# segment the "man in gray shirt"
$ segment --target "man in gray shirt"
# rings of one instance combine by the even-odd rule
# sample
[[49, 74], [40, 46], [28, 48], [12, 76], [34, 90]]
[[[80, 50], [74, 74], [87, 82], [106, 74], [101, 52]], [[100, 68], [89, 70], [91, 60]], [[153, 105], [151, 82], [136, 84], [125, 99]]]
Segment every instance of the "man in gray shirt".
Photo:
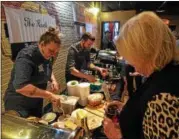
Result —
[[102, 76], [105, 76], [107, 74], [107, 70], [106, 69], [95, 66], [90, 60], [90, 48], [94, 42], [95, 40], [95, 39], [90, 33], [86, 33], [82, 35], [81, 41], [74, 44], [69, 48], [67, 59], [66, 68], [66, 82], [70, 81], [71, 80], [78, 80], [85, 79], [89, 81], [90, 82], [95, 82], [95, 80], [96, 80], [94, 76], [83, 73], [82, 71], [85, 70], [91, 69], [96, 70], [100, 72]]

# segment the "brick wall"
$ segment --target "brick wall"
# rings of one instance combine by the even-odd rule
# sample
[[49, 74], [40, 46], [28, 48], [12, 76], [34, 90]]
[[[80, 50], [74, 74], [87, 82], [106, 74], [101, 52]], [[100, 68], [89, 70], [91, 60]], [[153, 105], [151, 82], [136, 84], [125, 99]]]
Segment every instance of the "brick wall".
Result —
[[60, 20], [59, 22], [60, 24], [60, 29], [63, 36], [62, 37], [62, 47], [58, 55], [58, 57], [55, 63], [54, 68], [54, 72], [58, 81], [60, 82], [62, 90], [66, 88], [66, 83], [64, 75], [65, 75], [65, 70], [68, 47], [73, 43], [77, 41], [73, 38], [76, 38], [75, 35], [74, 27], [73, 22], [73, 15], [72, 6], [72, 2], [53, 2], [55, 6], [55, 7], [58, 12], [57, 14]]
[[[62, 42], [62, 47], [59, 53], [53, 68], [53, 70], [57, 79], [57, 80], [61, 85], [61, 91], [65, 89], [66, 87], [65, 79], [64, 75], [68, 48], [73, 42], [76, 42], [75, 37], [76, 39], [75, 34], [73, 22], [72, 5], [73, 2], [2, 2], [0, 3], [10, 7], [20, 9], [18, 8], [23, 8], [28, 10], [29, 11], [46, 14], [48, 13], [50, 15], [56, 18], [56, 22], [57, 24], [60, 28], [62, 35], [63, 33]], [[10, 46], [8, 39], [9, 38], [6, 38], [3, 24], [7, 22], [6, 21], [3, 6], [1, 10], [2, 15], [1, 17], [1, 21], [2, 27], [1, 25], [2, 45], [1, 57], [2, 59], [2, 72], [1, 93], [3, 99], [3, 97], [6, 89], [10, 78], [11, 71], [13, 64], [10, 58], [11, 55]], [[4, 104], [2, 100], [2, 111], [4, 111]]]

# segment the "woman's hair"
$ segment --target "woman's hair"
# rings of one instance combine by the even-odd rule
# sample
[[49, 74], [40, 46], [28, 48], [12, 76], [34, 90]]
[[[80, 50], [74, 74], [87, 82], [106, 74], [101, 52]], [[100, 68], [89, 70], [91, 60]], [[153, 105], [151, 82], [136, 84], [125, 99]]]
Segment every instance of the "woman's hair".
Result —
[[53, 42], [57, 44], [59, 44], [60, 47], [61, 41], [59, 34], [59, 30], [55, 28], [51, 27], [49, 27], [48, 30], [49, 31], [47, 31], [43, 34], [42, 34], [40, 38], [39, 43], [43, 42], [45, 45], [51, 42]]
[[126, 58], [126, 60], [131, 59], [136, 60], [142, 64], [145, 63], [151, 67], [153, 69], [163, 68], [168, 63], [173, 60], [177, 60], [176, 40], [175, 39], [172, 33], [168, 27], [155, 13], [151, 12], [143, 12], [128, 20], [124, 25], [121, 30], [120, 35], [116, 41], [117, 50], [118, 50], [120, 54]]

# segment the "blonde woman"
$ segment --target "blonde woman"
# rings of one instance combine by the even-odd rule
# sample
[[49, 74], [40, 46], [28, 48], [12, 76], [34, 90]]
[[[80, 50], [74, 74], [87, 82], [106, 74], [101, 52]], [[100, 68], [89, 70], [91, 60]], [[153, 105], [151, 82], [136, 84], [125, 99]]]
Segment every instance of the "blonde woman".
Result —
[[176, 41], [170, 30], [157, 15], [152, 12], [143, 12], [130, 19], [122, 28], [120, 35], [116, 42], [117, 49], [121, 56], [123, 56], [131, 65], [135, 67], [135, 70], [146, 77], [148, 78], [143, 85], [136, 90], [135, 94], [131, 97], [123, 108], [119, 116], [119, 128], [109, 119], [107, 117], [104, 121], [104, 131], [108, 138], [113, 139], [118, 139], [122, 138], [129, 139], [156, 138], [168, 138], [179, 139], [179, 71], [179, 61], [176, 48]]

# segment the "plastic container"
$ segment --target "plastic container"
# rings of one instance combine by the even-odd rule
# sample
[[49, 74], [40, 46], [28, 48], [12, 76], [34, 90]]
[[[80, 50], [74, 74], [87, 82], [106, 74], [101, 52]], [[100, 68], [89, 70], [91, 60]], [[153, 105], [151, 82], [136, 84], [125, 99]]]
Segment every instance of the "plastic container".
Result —
[[94, 106], [100, 105], [104, 97], [101, 93], [95, 93], [88, 96], [88, 101], [89, 105]]
[[74, 96], [70, 96], [60, 95], [61, 99], [60, 98], [61, 102], [61, 107], [57, 107], [53, 108], [53, 112], [54, 111], [59, 113], [68, 114], [70, 115], [75, 108], [77, 103], [79, 99], [79, 97]]
[[62, 101], [61, 102], [61, 107], [64, 111], [65, 114], [71, 114], [73, 110], [75, 110], [76, 105], [79, 99], [79, 97], [73, 96], [68, 96], [66, 100]]
[[97, 92], [101, 90], [103, 81], [102, 80], [98, 80], [95, 82], [90, 84], [90, 90], [93, 92]]

